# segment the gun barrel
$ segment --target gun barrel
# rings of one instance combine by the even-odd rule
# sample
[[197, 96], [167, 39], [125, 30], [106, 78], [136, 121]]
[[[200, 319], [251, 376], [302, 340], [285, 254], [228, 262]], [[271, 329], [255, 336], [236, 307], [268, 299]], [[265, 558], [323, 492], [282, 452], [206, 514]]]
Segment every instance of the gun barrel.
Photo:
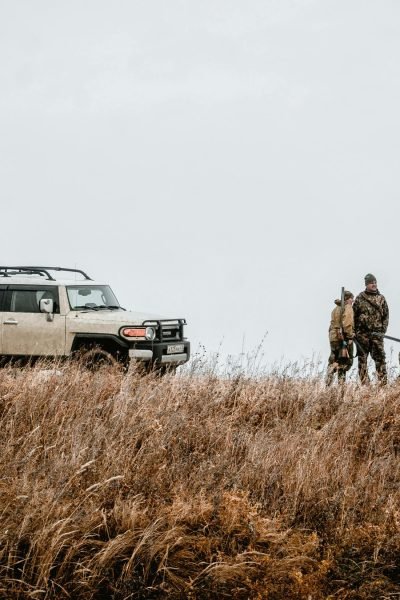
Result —
[[399, 342], [400, 342], [400, 338], [398, 338], [385, 334], [378, 332], [374, 332], [371, 334], [377, 337], [380, 337], [394, 341]]

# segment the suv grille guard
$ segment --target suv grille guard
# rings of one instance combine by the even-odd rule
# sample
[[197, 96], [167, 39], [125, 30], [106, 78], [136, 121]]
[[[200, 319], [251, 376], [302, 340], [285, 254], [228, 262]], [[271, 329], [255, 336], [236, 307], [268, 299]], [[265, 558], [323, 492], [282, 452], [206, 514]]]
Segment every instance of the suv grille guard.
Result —
[[48, 280], [55, 281], [57, 280], [53, 277], [52, 277], [49, 271], [57, 271], [72, 272], [80, 274], [87, 280], [92, 280], [84, 271], [77, 269], [54, 267], [25, 266], [0, 266], [0, 277], [7, 277], [18, 274], [33, 275], [46, 276]]
[[142, 326], [152, 326], [157, 325], [157, 331], [156, 333], [159, 337], [159, 341], [163, 342], [163, 325], [170, 324], [171, 328], [178, 326], [179, 330], [179, 338], [183, 341], [183, 327], [187, 324], [186, 319], [165, 319], [161, 320], [147, 320], [143, 321]]

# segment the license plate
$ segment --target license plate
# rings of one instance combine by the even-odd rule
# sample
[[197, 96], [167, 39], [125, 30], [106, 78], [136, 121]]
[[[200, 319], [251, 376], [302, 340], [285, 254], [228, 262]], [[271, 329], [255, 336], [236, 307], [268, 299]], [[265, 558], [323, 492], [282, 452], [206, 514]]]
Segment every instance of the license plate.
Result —
[[184, 351], [184, 345], [182, 344], [178, 344], [176, 345], [168, 345], [167, 348], [167, 354], [172, 354], [183, 353]]

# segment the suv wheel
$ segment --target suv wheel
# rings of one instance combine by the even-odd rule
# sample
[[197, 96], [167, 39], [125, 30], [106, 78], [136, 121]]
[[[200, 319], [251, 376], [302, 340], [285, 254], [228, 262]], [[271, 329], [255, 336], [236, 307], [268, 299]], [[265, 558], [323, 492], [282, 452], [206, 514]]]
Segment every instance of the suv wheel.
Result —
[[83, 352], [79, 354], [79, 359], [82, 363], [87, 369], [95, 371], [104, 366], [114, 366], [119, 364], [115, 357], [108, 352], [100, 348], [93, 348]]

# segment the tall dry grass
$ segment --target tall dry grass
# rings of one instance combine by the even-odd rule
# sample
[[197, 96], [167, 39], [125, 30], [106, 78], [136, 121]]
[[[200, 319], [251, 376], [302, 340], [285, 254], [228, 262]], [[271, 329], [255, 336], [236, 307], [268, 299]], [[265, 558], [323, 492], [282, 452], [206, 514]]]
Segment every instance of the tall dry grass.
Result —
[[92, 374], [73, 364], [54, 372], [43, 372], [40, 368], [0, 370], [1, 468], [0, 597], [10, 599], [131, 599], [184, 598], [333, 599], [400, 598], [400, 515], [399, 472], [400, 444], [399, 383], [383, 388], [325, 388], [318, 378], [295, 378], [283, 373], [262, 378], [228, 377], [192, 372], [176, 377], [142, 377], [133, 371], [126, 376], [111, 367]]

